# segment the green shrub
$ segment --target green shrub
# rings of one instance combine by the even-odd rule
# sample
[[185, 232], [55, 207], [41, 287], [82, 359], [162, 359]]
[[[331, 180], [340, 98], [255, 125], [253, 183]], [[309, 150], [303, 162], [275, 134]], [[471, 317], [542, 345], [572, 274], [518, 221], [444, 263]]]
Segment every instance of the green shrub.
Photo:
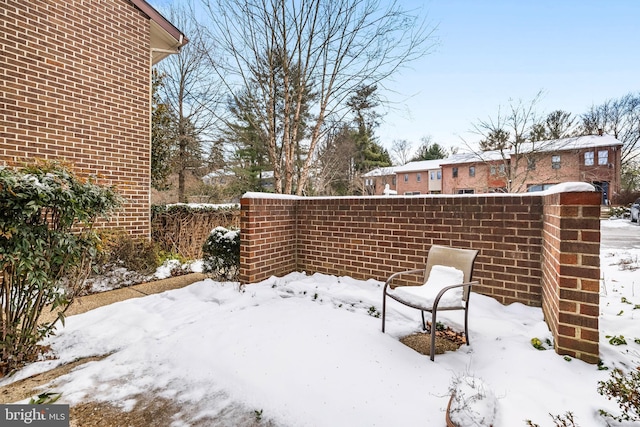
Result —
[[211, 273], [217, 278], [229, 280], [235, 280], [239, 271], [240, 257], [240, 232], [236, 229], [229, 229], [222, 227], [215, 227], [211, 232], [204, 244], [202, 250], [204, 255], [203, 260], [203, 269], [205, 273]]
[[626, 206], [611, 206], [609, 209], [609, 213], [611, 218], [629, 218], [630, 216], [630, 208]]
[[102, 249], [98, 268], [108, 269], [114, 266], [119, 267], [123, 267], [130, 271], [138, 273], [142, 275], [150, 275], [158, 268], [167, 257], [161, 250], [158, 244], [143, 238], [134, 238], [129, 234], [122, 230], [104, 230], [100, 234], [102, 244], [101, 249]]
[[[0, 281], [0, 375], [4, 375], [25, 363], [35, 360], [41, 350], [38, 341], [51, 334], [57, 320], [64, 320], [64, 311], [81, 288], [84, 280], [89, 274], [92, 259], [97, 253], [98, 238], [93, 230], [94, 223], [114, 210], [120, 203], [120, 198], [113, 189], [100, 186], [91, 180], [79, 179], [67, 168], [57, 163], [40, 163], [36, 165], [15, 169], [0, 167], [0, 270], [2, 274]], [[58, 314], [56, 320], [49, 323], [39, 323], [38, 318], [47, 304]]]

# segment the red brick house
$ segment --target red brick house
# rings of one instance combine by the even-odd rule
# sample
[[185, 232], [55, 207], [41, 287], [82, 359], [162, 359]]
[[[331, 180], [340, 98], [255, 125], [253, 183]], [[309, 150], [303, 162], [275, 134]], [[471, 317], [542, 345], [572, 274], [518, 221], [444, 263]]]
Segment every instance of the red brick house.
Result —
[[603, 204], [608, 204], [612, 196], [620, 191], [621, 148], [622, 142], [609, 135], [589, 135], [577, 137], [523, 144], [517, 151], [491, 151], [475, 153], [465, 153], [453, 155], [446, 159], [412, 162], [402, 166], [376, 169], [363, 176], [365, 186], [371, 195], [382, 195], [386, 184], [399, 195], [435, 194], [495, 193], [510, 192], [519, 193], [541, 190], [562, 182], [585, 182], [595, 185], [603, 194]]
[[497, 151], [453, 156], [442, 161], [443, 193], [449, 194], [464, 193], [482, 193], [507, 191], [519, 193], [546, 189], [550, 186], [564, 182], [585, 182], [590, 183], [603, 192], [603, 204], [608, 204], [612, 195], [617, 193], [620, 189], [621, 148], [622, 142], [609, 135], [590, 135], [585, 136], [523, 144], [517, 153], [513, 151], [502, 153]]
[[458, 154], [442, 160], [441, 164], [443, 179], [443, 194], [451, 194], [482, 193], [506, 192], [505, 173], [508, 163], [499, 151], [490, 151], [481, 153], [472, 153]]
[[377, 168], [367, 173], [362, 176], [363, 182], [363, 195], [384, 195], [387, 187], [389, 191], [394, 192], [397, 190], [397, 186], [396, 169], [399, 167], [384, 167], [382, 168]]
[[80, 173], [97, 176], [102, 184], [115, 185], [126, 200], [123, 211], [113, 220], [114, 225], [128, 230], [131, 234], [146, 237], [150, 235], [150, 186], [151, 66], [170, 54], [175, 53], [187, 42], [186, 37], [144, 0], [4, 0], [0, 9], [0, 88], [0, 165], [14, 165], [37, 158], [63, 160], [74, 166]]
[[384, 195], [386, 186], [395, 195], [441, 194], [442, 190], [442, 174], [440, 166], [442, 159], [411, 162], [401, 166], [388, 167], [375, 169], [363, 175], [365, 189], [367, 195]]
[[436, 194], [442, 193], [442, 173], [440, 165], [443, 159], [432, 160], [411, 162], [403, 166], [396, 168], [397, 191], [399, 195]]

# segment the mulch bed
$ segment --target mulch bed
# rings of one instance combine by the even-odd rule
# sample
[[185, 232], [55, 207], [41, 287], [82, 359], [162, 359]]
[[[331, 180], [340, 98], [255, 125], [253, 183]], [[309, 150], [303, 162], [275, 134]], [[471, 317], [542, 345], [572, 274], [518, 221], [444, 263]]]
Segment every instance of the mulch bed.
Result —
[[[461, 345], [466, 343], [466, 339], [464, 333], [455, 331], [449, 328], [445, 328], [441, 330], [436, 330], [436, 345], [435, 354], [442, 354], [447, 351], [456, 351]], [[423, 355], [430, 355], [430, 343], [431, 339], [430, 332], [418, 332], [401, 338], [399, 341]]]

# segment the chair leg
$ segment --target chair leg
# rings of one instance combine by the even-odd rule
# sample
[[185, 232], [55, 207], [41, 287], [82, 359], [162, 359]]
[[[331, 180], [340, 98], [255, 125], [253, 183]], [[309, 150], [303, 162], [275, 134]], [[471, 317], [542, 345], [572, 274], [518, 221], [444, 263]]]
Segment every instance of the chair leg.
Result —
[[437, 309], [435, 306], [432, 312], [431, 334], [430, 356], [430, 361], [434, 361], [435, 354], [436, 338], [436, 317]]
[[383, 290], [382, 314], [382, 333], [385, 333], [385, 326], [386, 306], [386, 294]]
[[468, 311], [469, 310], [465, 309], [465, 337], [466, 345], [470, 345], [470, 341], [468, 331]]
[[423, 331], [427, 331], [427, 328], [425, 320], [424, 311], [421, 310], [422, 322], [423, 327]]

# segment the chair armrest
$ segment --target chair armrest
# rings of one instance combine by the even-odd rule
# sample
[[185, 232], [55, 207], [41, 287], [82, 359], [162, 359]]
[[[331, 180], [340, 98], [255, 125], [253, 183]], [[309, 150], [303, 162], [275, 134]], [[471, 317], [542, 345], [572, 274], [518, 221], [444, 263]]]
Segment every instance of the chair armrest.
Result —
[[383, 289], [385, 293], [388, 287], [394, 279], [402, 275], [424, 273], [425, 269], [413, 269], [415, 270], [410, 270], [398, 272], [391, 275], [386, 281]]
[[435, 309], [437, 309], [437, 307], [441, 298], [444, 294], [446, 292], [451, 289], [461, 287], [469, 287], [469, 289], [472, 285], [476, 285], [479, 284], [479, 281], [471, 281], [473, 282], [468, 282], [460, 284], [452, 285], [447, 286], [442, 288], [434, 300], [433, 307]]

